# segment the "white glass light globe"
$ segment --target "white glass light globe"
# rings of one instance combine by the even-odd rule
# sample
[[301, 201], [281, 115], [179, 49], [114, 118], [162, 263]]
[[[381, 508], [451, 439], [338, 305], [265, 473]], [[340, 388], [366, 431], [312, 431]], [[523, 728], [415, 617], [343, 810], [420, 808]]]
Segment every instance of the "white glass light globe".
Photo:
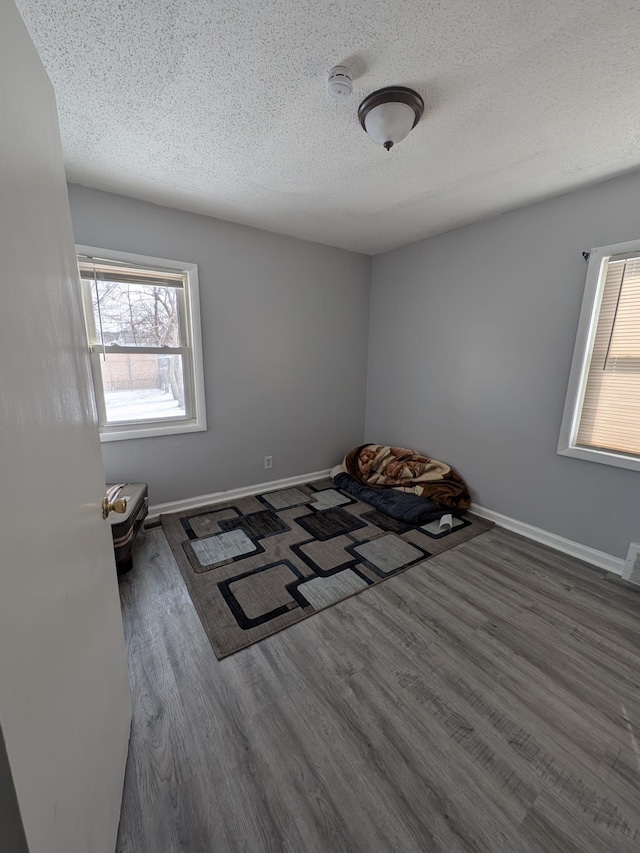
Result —
[[380, 105], [372, 109], [366, 116], [364, 120], [366, 131], [374, 143], [382, 145], [389, 142], [396, 144], [404, 139], [413, 127], [416, 116], [414, 109], [405, 103], [397, 102], [388, 102]]

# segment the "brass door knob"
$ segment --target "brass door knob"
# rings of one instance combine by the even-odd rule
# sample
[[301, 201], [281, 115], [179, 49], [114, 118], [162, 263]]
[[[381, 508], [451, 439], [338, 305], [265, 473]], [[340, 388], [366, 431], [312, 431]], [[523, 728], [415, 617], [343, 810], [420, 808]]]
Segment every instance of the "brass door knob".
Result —
[[111, 501], [108, 496], [104, 496], [102, 503], [102, 511], [103, 517], [105, 520], [112, 511], [121, 514], [125, 513], [127, 508], [127, 498], [121, 498]]

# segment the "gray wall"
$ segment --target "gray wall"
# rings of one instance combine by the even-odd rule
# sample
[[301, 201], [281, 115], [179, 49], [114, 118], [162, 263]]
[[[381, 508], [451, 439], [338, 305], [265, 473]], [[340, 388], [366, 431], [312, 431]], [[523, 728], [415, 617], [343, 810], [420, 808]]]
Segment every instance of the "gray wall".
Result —
[[[69, 195], [76, 243], [198, 263], [208, 424], [206, 432], [104, 443], [103, 452], [107, 481], [148, 481], [151, 503], [164, 502], [316, 471], [336, 464], [347, 449], [363, 441], [371, 259], [365, 256], [70, 184]], [[273, 455], [273, 470], [264, 471], [264, 456]]]
[[640, 237], [640, 174], [634, 174], [534, 205], [379, 256], [373, 259], [366, 441], [411, 445], [453, 464], [468, 479], [478, 504], [617, 556], [624, 556], [629, 542], [640, 537], [640, 473], [556, 455], [556, 450], [586, 273], [582, 250]]

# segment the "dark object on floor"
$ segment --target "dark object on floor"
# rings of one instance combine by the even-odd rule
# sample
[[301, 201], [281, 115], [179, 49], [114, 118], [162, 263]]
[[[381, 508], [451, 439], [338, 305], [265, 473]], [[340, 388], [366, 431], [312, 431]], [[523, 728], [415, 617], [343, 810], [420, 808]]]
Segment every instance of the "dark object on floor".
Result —
[[434, 534], [420, 525], [399, 522], [334, 487], [332, 480], [326, 480], [161, 517], [162, 525], [183, 574], [188, 589], [218, 658], [225, 657], [321, 610], [385, 580], [494, 526], [472, 515], [447, 534]]
[[392, 518], [414, 525], [421, 525], [440, 518], [451, 510], [439, 508], [432, 500], [391, 488], [381, 489], [373, 489], [359, 482], [346, 473], [340, 473], [333, 478], [337, 487], [359, 499], [368, 503]]
[[467, 485], [460, 475], [448, 464], [423, 455], [416, 450], [386, 445], [365, 444], [355, 448], [346, 454], [342, 463], [342, 469], [357, 481], [370, 488], [387, 490], [392, 489], [430, 499], [439, 507], [450, 513], [464, 511], [471, 507], [471, 499]]
[[[148, 487], [146, 483], [128, 483], [122, 485], [113, 500], [123, 498], [127, 499], [127, 507], [125, 513], [121, 515], [112, 514], [110, 517], [117, 571], [119, 576], [127, 572], [132, 568], [132, 550], [133, 542], [141, 527], [148, 513]], [[109, 490], [114, 487], [108, 485]]]

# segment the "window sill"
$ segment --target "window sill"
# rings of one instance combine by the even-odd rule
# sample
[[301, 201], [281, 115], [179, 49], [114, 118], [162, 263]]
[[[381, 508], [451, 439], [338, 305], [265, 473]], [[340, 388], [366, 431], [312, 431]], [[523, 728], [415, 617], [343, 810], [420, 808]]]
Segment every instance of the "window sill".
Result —
[[629, 456], [608, 451], [593, 450], [581, 447], [571, 446], [558, 449], [558, 454], [587, 461], [616, 467], [625, 468], [629, 470], [640, 470], [640, 458]]
[[100, 442], [106, 442], [145, 438], [166, 435], [170, 435], [203, 431], [207, 429], [206, 422], [198, 421], [182, 421], [178, 423], [154, 423], [147, 425], [138, 424], [119, 427], [114, 426], [100, 427]]

